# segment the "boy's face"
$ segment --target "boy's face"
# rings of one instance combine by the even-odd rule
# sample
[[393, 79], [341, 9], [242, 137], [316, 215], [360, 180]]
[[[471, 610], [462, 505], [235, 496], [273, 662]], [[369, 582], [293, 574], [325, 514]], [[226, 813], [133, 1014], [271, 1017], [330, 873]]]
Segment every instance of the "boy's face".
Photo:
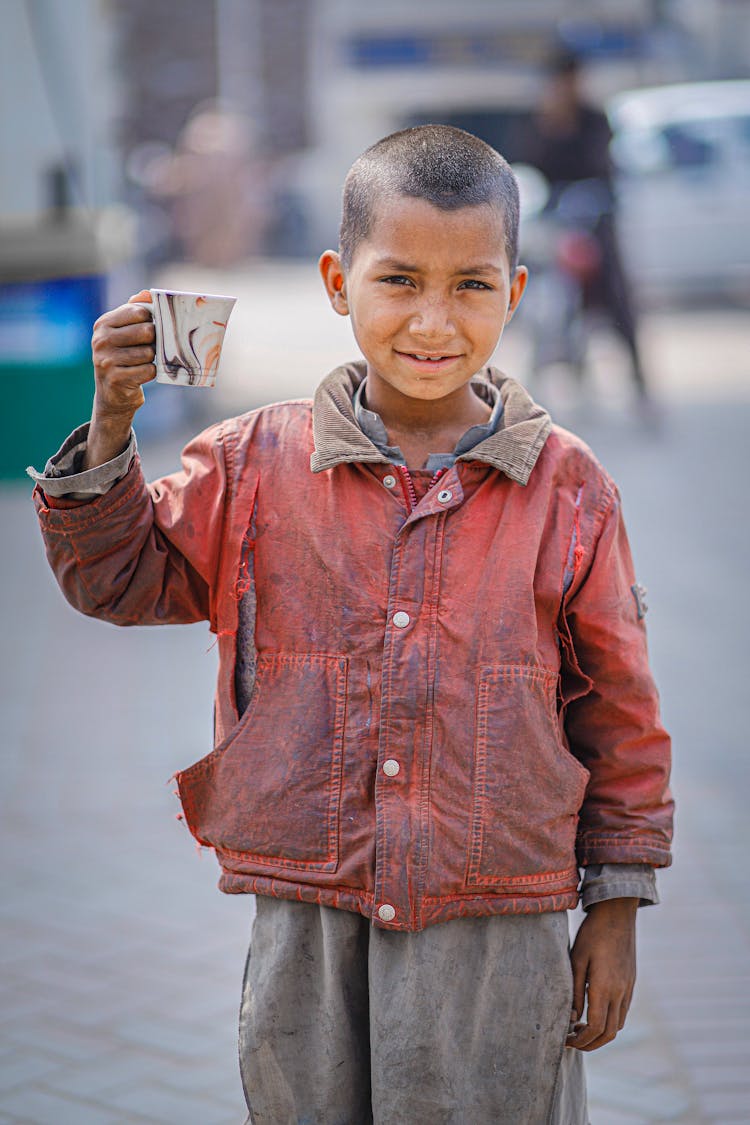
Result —
[[524, 291], [528, 271], [519, 266], [512, 280], [505, 245], [503, 215], [498, 207], [483, 204], [445, 212], [422, 200], [398, 195], [379, 200], [368, 237], [358, 245], [348, 272], [343, 270], [338, 253], [329, 250], [321, 257], [320, 268], [334, 311], [351, 317], [355, 338], [367, 362], [368, 379], [381, 380], [410, 399], [434, 401], [456, 392], [488, 362]]

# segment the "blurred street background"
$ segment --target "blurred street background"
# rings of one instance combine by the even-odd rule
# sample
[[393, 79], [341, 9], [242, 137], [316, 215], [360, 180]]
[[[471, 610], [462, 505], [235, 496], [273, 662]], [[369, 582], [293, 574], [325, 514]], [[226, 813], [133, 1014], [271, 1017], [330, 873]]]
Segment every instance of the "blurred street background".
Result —
[[[482, 135], [520, 166], [528, 165], [552, 57], [575, 54], [586, 102], [607, 114], [612, 136], [607, 178], [648, 394], [640, 393], [629, 348], [610, 311], [590, 299], [592, 259], [579, 251], [577, 274], [559, 247], [585, 231], [587, 216], [562, 212], [548, 182], [521, 166], [525, 210], [521, 241], [533, 275], [521, 312], [505, 336], [495, 361], [589, 442], [620, 485], [640, 581], [648, 587], [650, 647], [666, 723], [675, 737], [676, 865], [659, 876], [662, 906], [641, 911], [639, 982], [630, 1021], [615, 1043], [588, 1058], [592, 1125], [738, 1125], [750, 1122], [750, 906], [747, 721], [750, 410], [750, 5], [739, 0], [522, 0], [367, 4], [354, 0], [5, 0], [0, 45], [0, 514], [3, 530], [0, 799], [0, 1125], [241, 1125], [243, 1100], [236, 1062], [236, 1018], [253, 901], [218, 894], [213, 856], [196, 855], [167, 779], [209, 749], [215, 654], [207, 627], [120, 630], [78, 616], [63, 602], [45, 563], [23, 468], [42, 463], [90, 412], [92, 381], [88, 349], [93, 319], [145, 285], [236, 294], [218, 384], [213, 391], [150, 386], [136, 429], [149, 476], [175, 469], [185, 437], [210, 421], [270, 401], [311, 393], [322, 374], [357, 353], [347, 322], [332, 314], [317, 277], [315, 257], [336, 242], [341, 180], [356, 154], [387, 131], [428, 120], [448, 121]], [[548, 313], [570, 298], [567, 335]]]

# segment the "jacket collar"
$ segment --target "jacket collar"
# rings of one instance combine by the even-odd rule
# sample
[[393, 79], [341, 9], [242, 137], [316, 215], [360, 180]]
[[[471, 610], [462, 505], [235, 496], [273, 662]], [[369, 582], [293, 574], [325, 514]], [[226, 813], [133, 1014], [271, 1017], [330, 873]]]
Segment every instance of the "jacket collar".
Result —
[[[547, 412], [533, 401], [519, 382], [488, 366], [474, 378], [490, 381], [499, 389], [503, 401], [504, 411], [500, 429], [458, 459], [464, 461], [483, 461], [505, 473], [509, 478], [522, 485], [527, 485], [532, 470], [551, 429], [551, 420]], [[313, 425], [314, 451], [311, 456], [311, 470], [318, 473], [346, 462], [369, 462], [390, 463], [364, 434], [357, 423], [352, 403], [354, 393], [366, 374], [365, 361], [357, 361], [338, 367], [325, 378], [316, 391], [313, 406]]]

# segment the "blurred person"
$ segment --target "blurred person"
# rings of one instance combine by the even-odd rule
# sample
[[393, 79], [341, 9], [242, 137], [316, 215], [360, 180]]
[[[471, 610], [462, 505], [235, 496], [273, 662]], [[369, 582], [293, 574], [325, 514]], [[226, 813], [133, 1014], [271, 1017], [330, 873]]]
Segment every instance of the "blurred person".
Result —
[[[373, 145], [355, 162], [346, 179], [339, 249], [324, 252], [318, 265], [332, 310], [350, 318], [363, 357], [328, 374], [311, 400], [271, 405], [211, 427], [185, 447], [181, 471], [146, 486], [130, 426], [154, 373], [153, 327], [140, 294], [98, 319], [92, 343], [97, 394], [91, 422], [71, 435], [36, 480], [35, 501], [51, 564], [68, 599], [82, 612], [122, 625], [208, 620], [220, 643], [214, 751], [176, 776], [184, 814], [197, 841], [216, 850], [224, 892], [258, 895], [240, 1017], [240, 1065], [252, 1122], [285, 1125], [292, 1121], [587, 1125], [583, 1054], [611, 1041], [625, 1022], [635, 981], [635, 921], [638, 905], [657, 901], [653, 868], [670, 863], [669, 746], [647, 662], [643, 596], [635, 580], [616, 487], [585, 444], [553, 422], [515, 380], [486, 365], [523, 296], [528, 271], [517, 263], [519, 193], [511, 168], [490, 146], [457, 128], [429, 125], [399, 132]], [[569, 951], [567, 911], [579, 902], [580, 864], [585, 918]]]
[[272, 215], [269, 171], [257, 150], [251, 121], [248, 116], [215, 103], [208, 103], [196, 108], [182, 131], [171, 159], [158, 158], [145, 174], [152, 195], [171, 201], [174, 232], [186, 260], [212, 268], [228, 267], [262, 252]]
[[618, 244], [615, 215], [616, 202], [610, 153], [611, 130], [606, 114], [586, 102], [581, 86], [581, 64], [575, 55], [564, 51], [554, 58], [545, 88], [525, 144], [523, 158], [542, 172], [551, 187], [548, 210], [552, 212], [563, 194], [572, 185], [590, 181], [591, 199], [597, 210], [591, 231], [599, 248], [600, 261], [584, 287], [584, 303], [604, 306], [615, 329], [627, 347], [634, 386], [641, 406], [649, 407], [650, 397], [637, 338], [637, 319], [633, 300]]

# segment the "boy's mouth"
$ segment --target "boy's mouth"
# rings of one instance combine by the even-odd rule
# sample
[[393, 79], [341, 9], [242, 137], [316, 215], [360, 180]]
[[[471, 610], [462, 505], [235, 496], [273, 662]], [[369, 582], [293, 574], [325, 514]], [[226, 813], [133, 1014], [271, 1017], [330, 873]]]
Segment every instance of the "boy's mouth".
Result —
[[430, 366], [437, 367], [442, 364], [445, 364], [459, 358], [456, 354], [438, 354], [401, 352], [400, 354], [406, 358], [414, 362]]

